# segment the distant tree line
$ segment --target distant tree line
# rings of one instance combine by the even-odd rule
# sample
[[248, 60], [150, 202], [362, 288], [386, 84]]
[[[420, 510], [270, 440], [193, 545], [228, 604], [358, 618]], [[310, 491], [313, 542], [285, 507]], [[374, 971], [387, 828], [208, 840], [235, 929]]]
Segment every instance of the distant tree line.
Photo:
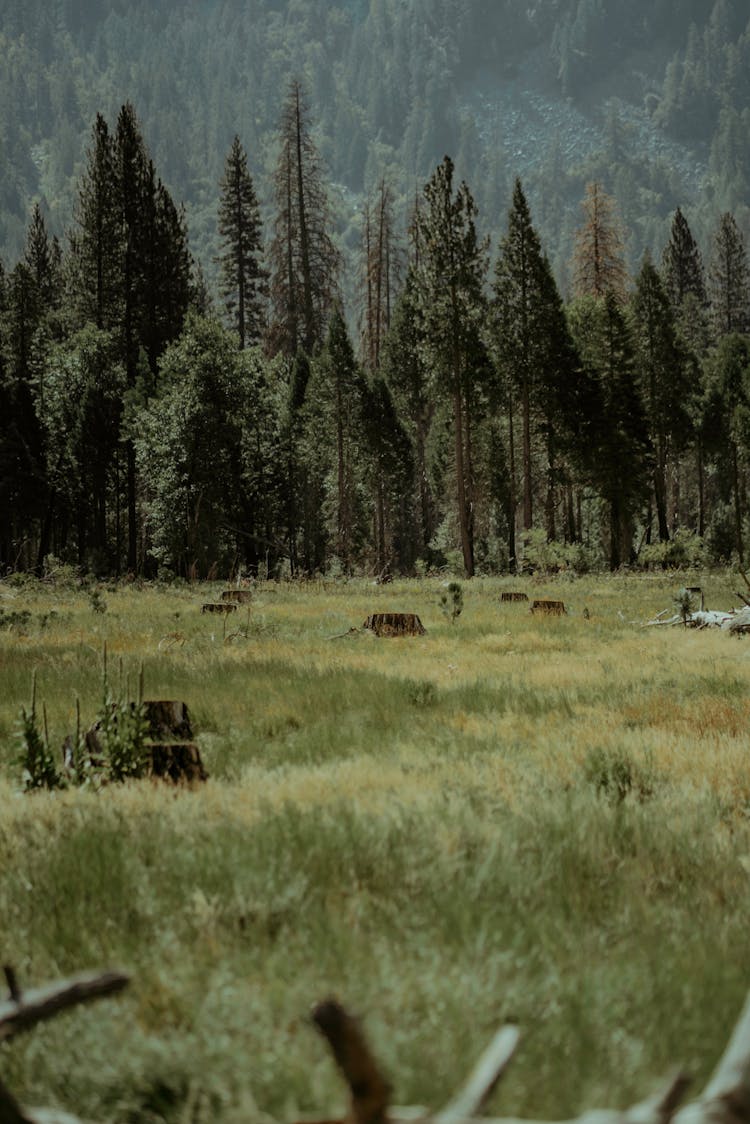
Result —
[[[494, 217], [505, 208], [518, 171], [558, 279], [571, 255], [577, 202], [587, 181], [600, 180], [614, 192], [627, 225], [626, 262], [634, 270], [644, 246], [659, 248], [667, 236], [669, 216], [681, 202], [701, 243], [708, 244], [715, 213], [732, 210], [746, 235], [750, 229], [748, 145], [750, 29], [746, 0], [576, 0], [523, 4], [510, 0], [258, 0], [186, 4], [178, 0], [5, 0], [0, 31], [0, 255], [12, 261], [22, 252], [30, 200], [42, 199], [49, 229], [59, 235], [70, 225], [81, 170], [80, 157], [97, 110], [112, 122], [126, 98], [137, 104], [161, 178], [189, 209], [192, 250], [215, 287], [215, 189], [232, 136], [239, 133], [265, 188], [274, 165], [279, 93], [291, 73], [302, 75], [316, 109], [321, 151], [336, 187], [331, 200], [338, 243], [352, 249], [357, 239], [358, 209], [386, 173], [400, 223], [411, 208], [414, 191], [446, 151], [455, 155], [456, 176], [472, 183], [483, 233], [495, 236]], [[515, 161], [514, 109], [541, 72], [546, 100], [571, 119], [565, 131], [532, 120]], [[274, 208], [268, 192], [258, 196], [265, 225], [270, 228]], [[680, 142], [681, 160], [664, 147], [665, 133]], [[353, 298], [346, 275], [341, 285], [350, 303]]]
[[492, 260], [489, 242], [478, 234], [476, 200], [446, 156], [416, 197], [408, 230], [399, 234], [389, 178], [382, 176], [361, 214], [360, 243], [350, 267], [357, 306], [344, 311], [341, 279], [345, 264], [335, 242], [330, 198], [303, 86], [295, 79], [287, 91], [276, 135], [272, 224], [264, 226], [246, 149], [238, 136], [232, 142], [215, 198], [221, 306], [215, 306], [189, 250], [185, 216], [157, 174], [132, 104], [122, 106], [113, 127], [97, 114], [76, 192], [75, 219], [62, 244], [49, 235], [41, 207], [32, 209], [21, 258], [0, 277], [0, 569], [44, 571], [57, 558], [99, 575], [204, 576], [232, 571], [296, 576], [324, 572], [411, 572], [448, 565], [470, 575], [533, 566], [596, 567], [744, 559], [750, 544], [750, 284], [744, 237], [730, 212], [720, 215], [705, 263], [680, 208], [659, 262], [646, 255], [634, 279], [628, 276], [616, 203], [595, 180], [587, 186], [571, 267], [572, 296], [564, 303], [518, 179]]

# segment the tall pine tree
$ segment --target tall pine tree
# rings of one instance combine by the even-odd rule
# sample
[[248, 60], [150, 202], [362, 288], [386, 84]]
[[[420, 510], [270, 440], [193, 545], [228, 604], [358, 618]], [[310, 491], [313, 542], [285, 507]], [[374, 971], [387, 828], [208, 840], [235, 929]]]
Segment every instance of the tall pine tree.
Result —
[[236, 135], [226, 159], [224, 173], [220, 186], [221, 190], [218, 217], [218, 229], [222, 244], [222, 250], [218, 260], [220, 267], [220, 290], [239, 339], [240, 348], [257, 344], [261, 340], [265, 326], [266, 273], [263, 267], [262, 226], [259, 206], [247, 162], [247, 154]]
[[279, 154], [274, 179], [276, 213], [273, 236], [269, 248], [271, 313], [269, 348], [274, 353], [280, 351], [293, 358], [300, 347], [311, 356], [323, 342], [328, 316], [336, 298], [340, 263], [338, 252], [332, 240], [330, 208], [322, 174], [320, 157], [312, 135], [309, 111], [300, 82], [295, 79], [291, 84], [282, 113], [279, 135]]

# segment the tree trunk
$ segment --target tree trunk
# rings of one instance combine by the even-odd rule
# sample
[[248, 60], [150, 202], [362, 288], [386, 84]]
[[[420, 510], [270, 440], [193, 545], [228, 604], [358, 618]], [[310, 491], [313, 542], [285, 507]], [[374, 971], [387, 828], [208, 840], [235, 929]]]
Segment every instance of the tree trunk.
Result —
[[464, 459], [463, 423], [462, 418], [463, 411], [462, 397], [458, 377], [455, 375], [455, 386], [453, 398], [456, 472], [457, 494], [459, 523], [463, 558], [467, 578], [473, 577], [474, 571], [473, 546], [470, 529], [469, 514], [467, 510], [466, 477]]
[[530, 423], [530, 408], [528, 374], [524, 372], [522, 391], [522, 424], [523, 428], [522, 443], [523, 473], [523, 514], [525, 531], [531, 530], [533, 525], [532, 492], [531, 440]]
[[738, 452], [736, 443], [733, 439], [731, 443], [732, 461], [732, 469], [734, 501], [735, 529], [735, 543], [740, 564], [744, 566], [744, 559], [742, 537], [742, 505], [739, 473]]
[[513, 415], [513, 407], [512, 398], [509, 397], [508, 408], [509, 440], [509, 500], [508, 523], [508, 536], [509, 568], [514, 574], [517, 570], [516, 539], [517, 481], [516, 476], [514, 426]]
[[667, 509], [666, 459], [666, 451], [662, 444], [657, 450], [657, 457], [654, 472], [654, 493], [658, 526], [659, 540], [662, 544], [670, 541], [669, 523]]

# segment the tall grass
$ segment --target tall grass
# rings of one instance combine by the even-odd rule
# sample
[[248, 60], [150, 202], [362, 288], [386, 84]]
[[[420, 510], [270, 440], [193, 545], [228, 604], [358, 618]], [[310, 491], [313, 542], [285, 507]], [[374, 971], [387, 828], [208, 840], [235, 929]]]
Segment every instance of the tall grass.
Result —
[[[641, 629], [632, 624], [671, 604], [668, 579], [615, 579], [538, 587], [570, 602], [570, 617], [538, 621], [522, 606], [500, 606], [498, 582], [466, 585], [463, 615], [454, 627], [440, 614], [440, 583], [399, 584], [387, 590], [358, 584], [261, 592], [247, 617], [223, 624], [199, 615], [202, 590], [108, 590], [107, 612], [94, 614], [85, 596], [35, 587], [0, 592], [32, 616], [23, 629], [0, 630], [0, 953], [26, 983], [111, 963], [132, 969], [135, 981], [124, 997], [64, 1016], [0, 1050], [0, 1073], [27, 1102], [65, 1105], [95, 1120], [289, 1119], [344, 1104], [339, 1078], [304, 1016], [311, 1003], [332, 991], [361, 1014], [401, 1102], [436, 1105], [453, 1091], [499, 1022], [514, 1017], [525, 1032], [520, 1051], [492, 1106], [499, 1112], [560, 1117], [597, 1104], [639, 1100], [674, 1062], [704, 1078], [722, 1049], [750, 980], [745, 944], [750, 912], [750, 786], [746, 764], [748, 648], [726, 635]], [[211, 782], [192, 792], [141, 782], [90, 792], [22, 795], [14, 766], [13, 727], [34, 669], [49, 714], [51, 743], [69, 729], [77, 691], [85, 718], [99, 702], [101, 644], [128, 677], [145, 661], [147, 695], [188, 701]], [[363, 620], [372, 608], [416, 610], [429, 630], [421, 640], [328, 639]], [[732, 579], [702, 578], [715, 605]]]

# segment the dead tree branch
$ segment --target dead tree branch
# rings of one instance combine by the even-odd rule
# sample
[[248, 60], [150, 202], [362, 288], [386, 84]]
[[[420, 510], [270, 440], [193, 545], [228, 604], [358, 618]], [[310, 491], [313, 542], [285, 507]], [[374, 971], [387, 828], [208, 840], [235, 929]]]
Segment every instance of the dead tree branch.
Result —
[[119, 992], [127, 986], [130, 976], [116, 971], [82, 975], [22, 993], [19, 988], [12, 969], [5, 968], [5, 975], [9, 985], [10, 999], [0, 1003], [0, 1041], [8, 1040], [17, 1034], [53, 1017], [68, 1008]]
[[316, 1124], [750, 1124], [750, 995], [727, 1047], [700, 1098], [677, 1110], [690, 1080], [680, 1071], [669, 1078], [654, 1095], [626, 1109], [599, 1109], [586, 1112], [570, 1121], [547, 1122], [501, 1117], [481, 1117], [481, 1111], [514, 1054], [519, 1038], [516, 1026], [506, 1026], [497, 1033], [464, 1086], [445, 1108], [436, 1113], [417, 1107], [389, 1109], [387, 1102], [389, 1087], [365, 1041], [360, 1025], [338, 1004], [331, 1001], [315, 1009], [313, 1020], [326, 1038], [350, 1088], [351, 1108], [348, 1117], [337, 1121], [330, 1117]]

